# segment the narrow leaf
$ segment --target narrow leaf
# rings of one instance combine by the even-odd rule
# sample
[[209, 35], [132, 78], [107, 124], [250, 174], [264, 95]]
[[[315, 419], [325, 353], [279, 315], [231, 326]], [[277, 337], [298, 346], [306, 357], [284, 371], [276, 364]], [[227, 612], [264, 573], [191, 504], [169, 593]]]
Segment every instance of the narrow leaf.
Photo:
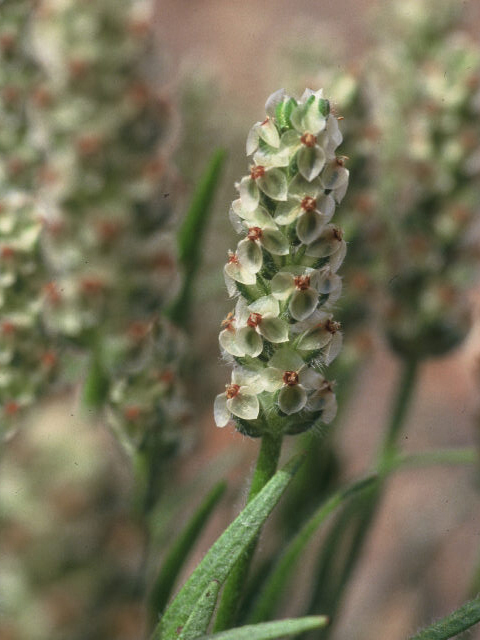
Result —
[[220, 584], [217, 580], [213, 580], [207, 586], [205, 590], [193, 609], [177, 640], [193, 640], [201, 636], [206, 633], [214, 610], [220, 588]]
[[102, 363], [100, 348], [95, 344], [91, 357], [89, 367], [86, 378], [83, 385], [82, 394], [82, 404], [85, 410], [92, 410], [97, 411], [104, 405], [109, 389], [108, 378]]
[[184, 272], [183, 284], [179, 294], [169, 311], [170, 317], [174, 323], [180, 326], [186, 326], [193, 295], [195, 277], [198, 271], [203, 248], [203, 239], [206, 231], [208, 218], [211, 212], [214, 197], [217, 189], [226, 155], [224, 149], [218, 149], [214, 153], [203, 175], [193, 196], [190, 207], [178, 234], [178, 256]]
[[203, 636], [197, 640], [277, 640], [281, 638], [292, 636], [308, 631], [325, 627], [328, 623], [328, 618], [324, 616], [309, 616], [304, 618], [292, 619], [287, 619], [279, 621], [264, 623], [236, 628], [207, 636]]
[[297, 564], [299, 557], [314, 534], [332, 512], [346, 499], [370, 485], [376, 480], [377, 476], [373, 475], [359, 481], [336, 493], [332, 497], [322, 504], [291, 541], [274, 566], [266, 580], [249, 621], [256, 622], [267, 619], [272, 615], [284, 592], [287, 584]]
[[410, 640], [446, 640], [455, 636], [480, 622], [480, 597], [468, 602], [451, 614], [411, 637]]
[[154, 640], [169, 640], [176, 637], [176, 629], [185, 624], [193, 608], [210, 581], [216, 579], [222, 584], [239, 558], [257, 536], [263, 524], [279, 500], [300, 465], [303, 456], [295, 456], [283, 469], [279, 470], [258, 494], [245, 508], [234, 521], [212, 546], [166, 611], [156, 628], [153, 635]]
[[164, 562], [150, 595], [150, 605], [153, 621], [157, 622], [159, 612], [163, 611], [167, 603], [176, 580], [185, 562], [189, 552], [191, 550], [216, 506], [225, 492], [226, 482], [220, 481], [209, 493], [202, 502], [174, 543]]

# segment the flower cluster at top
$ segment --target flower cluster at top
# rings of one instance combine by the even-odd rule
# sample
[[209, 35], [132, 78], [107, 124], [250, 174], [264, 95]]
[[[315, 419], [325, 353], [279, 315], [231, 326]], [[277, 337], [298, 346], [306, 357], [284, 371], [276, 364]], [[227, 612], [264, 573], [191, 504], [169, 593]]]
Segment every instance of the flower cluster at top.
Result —
[[214, 411], [216, 424], [223, 428], [233, 416], [239, 430], [255, 438], [266, 431], [298, 433], [332, 420], [336, 412], [336, 402], [332, 383], [324, 377], [323, 370], [340, 352], [342, 337], [339, 324], [334, 319], [332, 310], [341, 293], [341, 280], [337, 272], [346, 254], [346, 246], [342, 230], [332, 222], [335, 207], [345, 195], [349, 173], [345, 166], [345, 157], [335, 155], [342, 138], [337, 119], [330, 112], [330, 104], [321, 91], [314, 92], [307, 89], [298, 102], [281, 90], [269, 97], [266, 104], [267, 118], [252, 127], [247, 139], [247, 156], [254, 156], [249, 173], [236, 185], [240, 196], [232, 204], [230, 215], [233, 226], [242, 237], [235, 252], [231, 252], [224, 270], [229, 295], [238, 297], [235, 308], [223, 321], [219, 339], [223, 354], [233, 362], [232, 378], [225, 391], [216, 397]]

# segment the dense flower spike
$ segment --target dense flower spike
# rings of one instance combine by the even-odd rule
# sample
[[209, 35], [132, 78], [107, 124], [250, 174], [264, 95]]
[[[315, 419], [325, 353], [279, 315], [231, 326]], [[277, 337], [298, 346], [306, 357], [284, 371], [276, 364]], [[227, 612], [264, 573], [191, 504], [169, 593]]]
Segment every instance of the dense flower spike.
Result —
[[347, 188], [348, 176], [344, 158], [334, 153], [342, 139], [336, 117], [330, 113], [330, 104], [321, 91], [306, 90], [298, 102], [281, 90], [270, 96], [266, 104], [267, 118], [253, 126], [247, 138], [247, 155], [254, 155], [248, 174], [237, 185], [240, 197], [232, 203], [230, 218], [235, 229], [244, 236], [239, 242], [235, 252], [231, 252], [224, 273], [230, 294], [238, 297], [236, 307], [223, 321], [219, 339], [224, 355], [235, 363], [231, 381], [215, 401], [215, 420], [218, 426], [224, 427], [232, 417], [240, 431], [254, 437], [268, 431], [298, 433], [335, 418], [336, 406], [332, 383], [324, 378], [322, 371], [339, 353], [342, 342], [340, 326], [333, 318], [332, 310], [341, 293], [341, 280], [337, 273], [347, 251], [341, 228], [331, 222], [337, 203], [341, 202]]
[[[469, 305], [465, 290], [475, 277], [478, 258], [478, 230], [475, 218], [478, 213], [480, 162], [479, 146], [480, 84], [480, 51], [477, 44], [458, 31], [457, 8], [455, 2], [401, 2], [394, 7], [399, 20], [389, 20], [379, 32], [389, 36], [372, 68], [372, 91], [375, 98], [373, 118], [378, 123], [381, 134], [376, 156], [381, 210], [388, 211], [391, 243], [385, 245], [384, 280], [389, 282], [387, 307], [384, 312], [386, 327], [393, 348], [405, 358], [422, 358], [445, 353], [464, 339], [469, 326]], [[398, 122], [404, 122], [404, 135], [398, 131]]]

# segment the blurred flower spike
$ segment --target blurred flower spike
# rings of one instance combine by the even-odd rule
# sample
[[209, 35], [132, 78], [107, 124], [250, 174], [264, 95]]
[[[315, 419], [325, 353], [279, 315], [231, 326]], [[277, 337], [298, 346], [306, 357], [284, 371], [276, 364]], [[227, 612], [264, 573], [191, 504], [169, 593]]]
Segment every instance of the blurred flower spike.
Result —
[[233, 418], [239, 431], [256, 438], [267, 432], [294, 434], [328, 423], [336, 416], [336, 402], [332, 384], [324, 377], [323, 370], [339, 353], [342, 343], [341, 326], [333, 317], [333, 308], [341, 293], [341, 279], [337, 272], [346, 254], [346, 245], [341, 228], [331, 223], [335, 208], [345, 195], [349, 175], [344, 156], [336, 156], [336, 150], [342, 140], [337, 119], [330, 111], [330, 104], [321, 90], [316, 92], [307, 89], [298, 102], [281, 90], [269, 97], [266, 104], [267, 117], [253, 126], [247, 137], [246, 154], [254, 157], [248, 173], [236, 186], [240, 196], [231, 205], [230, 218], [235, 229], [242, 237], [235, 252], [230, 252], [224, 273], [229, 294], [237, 299], [235, 309], [223, 320], [219, 340], [224, 357], [234, 365], [231, 381], [215, 399], [214, 414], [217, 426], [223, 427]]

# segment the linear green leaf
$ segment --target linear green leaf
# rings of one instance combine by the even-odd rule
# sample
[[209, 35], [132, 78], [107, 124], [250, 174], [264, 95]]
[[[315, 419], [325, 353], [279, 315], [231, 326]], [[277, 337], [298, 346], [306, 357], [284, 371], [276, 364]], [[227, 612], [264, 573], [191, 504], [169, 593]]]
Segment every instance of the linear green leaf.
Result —
[[200, 265], [203, 245], [203, 240], [207, 227], [208, 218], [211, 212], [214, 198], [220, 178], [226, 155], [224, 149], [216, 149], [205, 171], [201, 177], [192, 199], [189, 209], [177, 236], [178, 252], [178, 257], [183, 269], [183, 282], [181, 290], [177, 298], [168, 312], [173, 322], [179, 326], [186, 326], [189, 314], [194, 288], [194, 281]]
[[266, 520], [287, 487], [301, 463], [303, 456], [295, 456], [284, 468], [278, 471], [262, 490], [245, 508], [234, 521], [212, 546], [168, 608], [156, 628], [153, 635], [154, 640], [173, 640], [178, 637], [176, 629], [185, 624], [195, 604], [211, 580], [216, 579], [222, 584], [240, 556], [255, 538]]
[[297, 565], [297, 561], [314, 534], [331, 513], [346, 499], [372, 484], [377, 479], [377, 475], [372, 475], [358, 481], [339, 491], [323, 503], [292, 540], [280, 557], [267, 578], [249, 620], [253, 623], [268, 619], [273, 613], [283, 594], [287, 583]]
[[277, 639], [295, 635], [312, 630], [324, 627], [328, 624], [328, 618], [324, 616], [309, 616], [304, 618], [292, 619], [287, 619], [279, 621], [262, 623], [255, 625], [247, 625], [200, 638], [197, 640], [279, 640]]
[[411, 637], [410, 640], [446, 640], [455, 636], [480, 622], [480, 597], [468, 602], [451, 614]]
[[193, 640], [201, 636], [206, 633], [215, 607], [220, 587], [220, 583], [216, 580], [212, 580], [209, 584], [197, 602], [179, 636], [177, 640]]
[[152, 619], [156, 624], [159, 612], [163, 611], [171, 594], [174, 584], [184, 564], [189, 552], [194, 545], [210, 516], [226, 490], [226, 483], [222, 480], [212, 489], [202, 502], [174, 543], [164, 562], [150, 594], [150, 609], [152, 613]]

